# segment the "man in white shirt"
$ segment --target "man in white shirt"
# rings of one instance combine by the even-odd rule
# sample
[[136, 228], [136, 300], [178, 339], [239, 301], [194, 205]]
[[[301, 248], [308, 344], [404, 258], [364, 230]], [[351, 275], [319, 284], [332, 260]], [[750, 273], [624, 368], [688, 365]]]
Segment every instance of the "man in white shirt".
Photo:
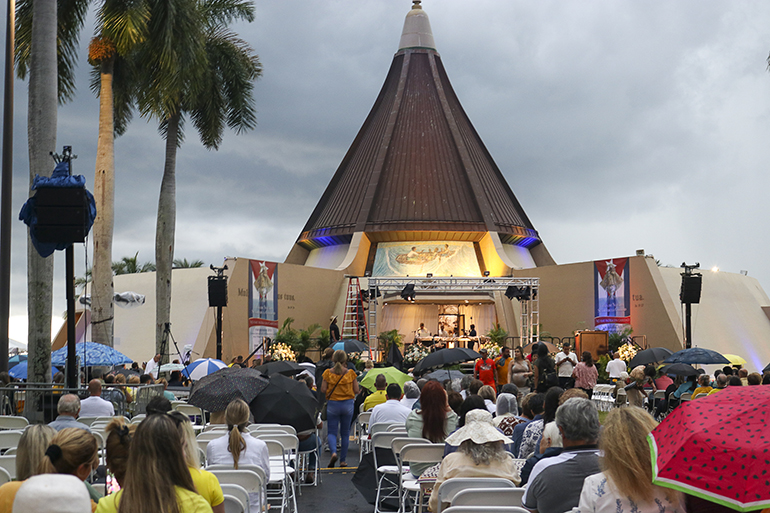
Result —
[[564, 342], [562, 346], [562, 351], [558, 353], [555, 358], [555, 364], [558, 372], [559, 386], [563, 389], [567, 389], [572, 376], [573, 369], [578, 364], [576, 354], [570, 351], [570, 342]]
[[161, 354], [156, 354], [154, 358], [147, 362], [144, 373], [151, 375], [154, 379], [158, 379], [158, 373], [160, 364], [159, 363], [161, 358]]
[[101, 383], [98, 379], [90, 380], [88, 387], [90, 395], [89, 397], [81, 401], [80, 415], [81, 417], [102, 416], [114, 416], [114, 407], [112, 403], [101, 398], [102, 387]]
[[386, 393], [387, 401], [372, 408], [372, 414], [370, 418], [369, 425], [373, 425], [379, 423], [394, 423], [401, 424], [405, 423], [407, 417], [411, 411], [411, 409], [402, 404], [400, 401], [402, 395], [400, 386], [396, 383], [392, 383], [387, 386]]
[[606, 370], [608, 373], [610, 380], [614, 383], [618, 380], [622, 372], [626, 372], [627, 368], [626, 363], [620, 359], [620, 355], [617, 351], [614, 356], [614, 359], [607, 363]]

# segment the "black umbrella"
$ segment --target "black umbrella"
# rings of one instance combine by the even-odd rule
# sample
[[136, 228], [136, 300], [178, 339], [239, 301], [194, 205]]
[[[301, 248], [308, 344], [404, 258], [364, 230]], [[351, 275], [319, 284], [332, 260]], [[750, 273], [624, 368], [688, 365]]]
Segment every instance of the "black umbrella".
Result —
[[770, 372], [770, 364], [768, 364], [763, 370], [762, 372], [764, 373], [766, 372]]
[[638, 352], [630, 362], [629, 368], [633, 368], [639, 365], [644, 365], [662, 361], [673, 354], [671, 350], [661, 347], [653, 347]]
[[[353, 484], [369, 504], [374, 504], [376, 499], [377, 491], [377, 482], [378, 478], [374, 462], [373, 452], [369, 452], [362, 455], [361, 459], [352, 480]], [[380, 465], [395, 465], [396, 461], [392, 451], [381, 448], [374, 448], [377, 452], [377, 463]], [[398, 509], [398, 504], [390, 504], [394, 509]], [[382, 504], [389, 505], [384, 500]]]
[[304, 371], [305, 369], [297, 363], [292, 361], [273, 361], [253, 368], [267, 376], [271, 376], [275, 374], [281, 374], [286, 376], [290, 376], [298, 374]]
[[369, 346], [362, 342], [358, 340], [354, 339], [345, 339], [337, 342], [331, 347], [335, 350], [343, 349], [346, 353], [361, 353], [369, 351]]
[[241, 399], [249, 403], [268, 386], [268, 380], [259, 372], [253, 369], [236, 367], [225, 367], [200, 379], [193, 384], [188, 401], [191, 404], [212, 412], [224, 411], [230, 402], [236, 399]]
[[314, 429], [316, 425], [317, 400], [307, 387], [304, 381], [297, 381], [280, 374], [273, 374], [269, 379], [267, 387], [249, 404], [255, 423], [275, 423], [292, 426], [299, 432]]
[[414, 373], [418, 374], [429, 369], [436, 368], [477, 359], [481, 357], [480, 354], [472, 350], [464, 348], [446, 348], [430, 354], [418, 362], [414, 369]]
[[422, 377], [426, 379], [435, 379], [441, 382], [447, 379], [453, 380], [456, 379], [461, 379], [466, 375], [460, 371], [456, 370], [439, 369], [423, 376]]
[[139, 376], [140, 374], [139, 372], [129, 369], [124, 368], [120, 368], [120, 369], [115, 370], [115, 375], [120, 374], [124, 375], [127, 379], [132, 376]]
[[387, 359], [387, 363], [391, 364], [394, 367], [403, 372], [403, 356], [399, 348], [395, 344], [391, 344], [388, 353]]
[[694, 348], [684, 349], [673, 354], [664, 360], [663, 363], [678, 363], [701, 364], [724, 364], [729, 365], [730, 361], [721, 354], [715, 351], [696, 347]]
[[693, 367], [689, 364], [679, 363], [667, 365], [661, 368], [661, 373], [667, 374], [671, 374], [683, 376], [693, 376], [699, 374], [698, 370]]

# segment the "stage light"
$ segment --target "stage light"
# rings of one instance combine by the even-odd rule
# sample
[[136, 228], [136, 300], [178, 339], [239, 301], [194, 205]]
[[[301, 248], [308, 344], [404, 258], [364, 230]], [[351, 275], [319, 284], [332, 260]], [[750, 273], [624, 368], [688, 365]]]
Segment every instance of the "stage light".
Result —
[[505, 292], [505, 296], [511, 300], [518, 299], [519, 301], [531, 299], [531, 288], [528, 286], [508, 286]]
[[415, 285], [412, 283], [407, 284], [401, 292], [401, 296], [403, 300], [410, 301], [414, 301], [415, 295], [415, 289], [414, 291]]
[[715, 273], [720, 271], [718, 266], [713, 266], [711, 269], [711, 271]]
[[431, 273], [427, 273], [426, 277], [428, 278], [432, 278], [433, 276], [433, 274]]
[[490, 276], [490, 272], [487, 270], [488, 271], [484, 271], [483, 274], [484, 277], [488, 277]]

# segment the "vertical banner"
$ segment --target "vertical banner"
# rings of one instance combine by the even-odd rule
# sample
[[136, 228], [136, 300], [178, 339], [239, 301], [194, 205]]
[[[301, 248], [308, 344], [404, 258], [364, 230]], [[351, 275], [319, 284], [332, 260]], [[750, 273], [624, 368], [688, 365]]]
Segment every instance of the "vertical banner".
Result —
[[[277, 263], [264, 261], [250, 260], [249, 277], [249, 341], [250, 353], [259, 347], [266, 336], [273, 340], [278, 330], [277, 293]], [[265, 349], [260, 347], [255, 356], [261, 357]]]
[[595, 328], [606, 331], [613, 332], [620, 331], [630, 324], [630, 288], [628, 258], [621, 258], [605, 261], [594, 261], [595, 308]]

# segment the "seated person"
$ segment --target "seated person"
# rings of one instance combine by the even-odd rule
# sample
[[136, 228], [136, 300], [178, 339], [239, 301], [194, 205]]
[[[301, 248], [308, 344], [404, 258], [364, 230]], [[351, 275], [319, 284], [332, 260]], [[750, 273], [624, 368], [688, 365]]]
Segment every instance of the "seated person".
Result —
[[698, 377], [698, 387], [693, 391], [692, 396], [694, 398], [699, 394], [703, 393], [708, 394], [713, 389], [710, 385], [710, 380], [708, 374], [703, 374]]

